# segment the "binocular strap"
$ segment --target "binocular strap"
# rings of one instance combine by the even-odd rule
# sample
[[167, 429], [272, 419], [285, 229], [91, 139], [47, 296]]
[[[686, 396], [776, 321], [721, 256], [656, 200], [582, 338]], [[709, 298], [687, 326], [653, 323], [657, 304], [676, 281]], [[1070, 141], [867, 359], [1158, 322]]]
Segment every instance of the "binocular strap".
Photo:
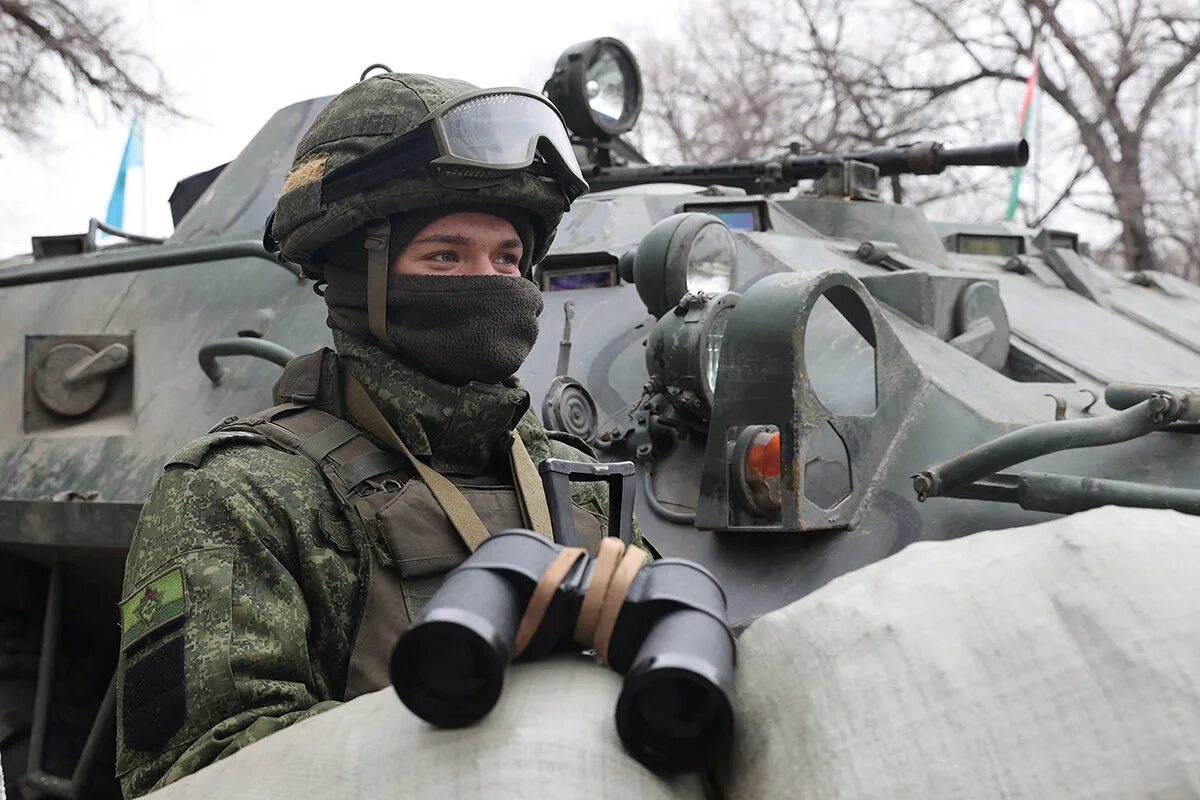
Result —
[[592, 638], [592, 645], [603, 662], [608, 663], [608, 647], [619, 615], [636, 575], [646, 561], [646, 552], [635, 546], [630, 546], [625, 549], [623, 557], [610, 579], [599, 614]]
[[[622, 607], [635, 578], [646, 559], [646, 552], [635, 546], [626, 547], [620, 539], [612, 536], [602, 539], [595, 558], [593, 572], [581, 606], [574, 634], [575, 641], [583, 647], [592, 648], [607, 663], [608, 646]], [[518, 626], [512, 658], [519, 657], [538, 631], [556, 593], [580, 557], [587, 552], [581, 548], [563, 548], [545, 570], [534, 588]]]
[[608, 586], [619, 564], [624, 548], [622, 541], [613, 537], [607, 537], [601, 541], [595, 556], [594, 566], [590, 582], [583, 599], [574, 631], [575, 641], [585, 647], [591, 647], [592, 639]]
[[520, 621], [516, 634], [513, 658], [519, 657], [537, 632], [556, 592], [574, 565], [587, 552], [582, 548], [567, 547], [562, 549], [541, 576], [536, 585]]
[[[469, 551], [473, 553], [490, 534], [483, 522], [459, 489], [447, 478], [418, 459], [409, 449], [376, 407], [362, 386], [352, 375], [346, 374], [344, 378], [346, 407], [352, 416], [369, 432], [405, 457], [432, 494]], [[510, 453], [515, 488], [523, 514], [536, 532], [553, 541], [548, 506], [545, 493], [529, 454], [519, 436], [513, 434]]]

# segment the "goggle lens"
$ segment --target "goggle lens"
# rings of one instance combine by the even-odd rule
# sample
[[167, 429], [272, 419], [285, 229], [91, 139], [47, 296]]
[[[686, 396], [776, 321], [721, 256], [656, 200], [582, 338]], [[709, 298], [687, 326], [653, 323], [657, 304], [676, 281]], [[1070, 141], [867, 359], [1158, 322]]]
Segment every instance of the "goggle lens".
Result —
[[450, 155], [485, 165], [528, 165], [539, 142], [544, 138], [555, 150], [559, 158], [570, 171], [582, 180], [582, 173], [562, 121], [548, 104], [536, 97], [509, 93], [500, 93], [474, 97], [444, 112], [441, 117], [442, 128]]

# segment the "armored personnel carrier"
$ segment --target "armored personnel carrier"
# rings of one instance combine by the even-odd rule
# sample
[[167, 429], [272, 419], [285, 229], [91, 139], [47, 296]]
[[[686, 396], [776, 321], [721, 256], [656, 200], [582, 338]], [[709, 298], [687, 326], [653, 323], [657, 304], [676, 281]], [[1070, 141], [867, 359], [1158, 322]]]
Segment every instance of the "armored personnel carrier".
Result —
[[[632, 53], [617, 40], [599, 39], [572, 47], [562, 55], [545, 88], [568, 122], [592, 189], [569, 212], [535, 278], [546, 295], [540, 339], [519, 375], [549, 425], [589, 439], [604, 458], [637, 463], [639, 524], [658, 553], [698, 560], [721, 579], [737, 626], [914, 543], [1024, 525], [1107, 504], [1200, 511], [1200, 451], [1190, 447], [1200, 411], [1200, 366], [1200, 289], [1160, 273], [1111, 274], [1098, 266], [1075, 233], [998, 224], [930, 222], [920, 210], [880, 201], [879, 178], [973, 165], [1016, 166], [1028, 158], [1024, 142], [956, 149], [928, 143], [842, 154], [799, 154], [720, 164], [650, 165], [625, 139], [641, 108], [641, 82]], [[77, 236], [33, 237], [31, 254], [0, 262], [0, 365], [10, 378], [0, 389], [0, 737], [9, 789], [59, 798], [110, 794], [118, 599], [124, 557], [143, 501], [171, 452], [220, 421], [269, 406], [271, 385], [289, 358], [329, 344], [323, 302], [295, 268], [263, 248], [262, 229], [301, 135], [328, 98], [316, 98], [277, 110], [233, 162], [180, 182], [172, 201], [176, 230], [163, 241], [127, 236], [117, 245], [97, 247], [98, 222]]]

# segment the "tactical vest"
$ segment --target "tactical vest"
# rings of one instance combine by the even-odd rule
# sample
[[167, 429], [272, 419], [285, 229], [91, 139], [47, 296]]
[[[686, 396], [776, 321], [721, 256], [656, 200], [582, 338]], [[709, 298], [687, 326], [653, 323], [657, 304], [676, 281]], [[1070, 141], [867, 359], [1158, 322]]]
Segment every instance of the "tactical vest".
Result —
[[[350, 531], [347, 558], [356, 560], [360, 580], [361, 614], [354, 639], [346, 683], [345, 701], [388, 685], [390, 655], [397, 638], [437, 588], [445, 574], [469, 556], [469, 549], [433, 494], [406, 459], [377, 445], [365, 432], [347, 420], [337, 355], [327, 348], [292, 360], [274, 387], [274, 407], [221, 425], [219, 431], [251, 431], [276, 448], [308, 457], [320, 471], [331, 494], [337, 499]], [[448, 476], [491, 534], [510, 528], [532, 528], [529, 514], [513, 483], [486, 477]], [[605, 533], [603, 521], [578, 505], [573, 507], [576, 530], [593, 553]]]

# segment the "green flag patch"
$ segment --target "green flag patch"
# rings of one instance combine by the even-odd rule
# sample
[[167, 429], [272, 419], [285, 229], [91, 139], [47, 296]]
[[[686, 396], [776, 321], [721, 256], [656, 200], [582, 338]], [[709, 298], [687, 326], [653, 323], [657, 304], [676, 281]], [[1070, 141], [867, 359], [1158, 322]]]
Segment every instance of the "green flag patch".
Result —
[[181, 567], [175, 567], [140, 586], [120, 603], [122, 633], [121, 646], [123, 650], [152, 632], [187, 615], [187, 600], [183, 573]]

